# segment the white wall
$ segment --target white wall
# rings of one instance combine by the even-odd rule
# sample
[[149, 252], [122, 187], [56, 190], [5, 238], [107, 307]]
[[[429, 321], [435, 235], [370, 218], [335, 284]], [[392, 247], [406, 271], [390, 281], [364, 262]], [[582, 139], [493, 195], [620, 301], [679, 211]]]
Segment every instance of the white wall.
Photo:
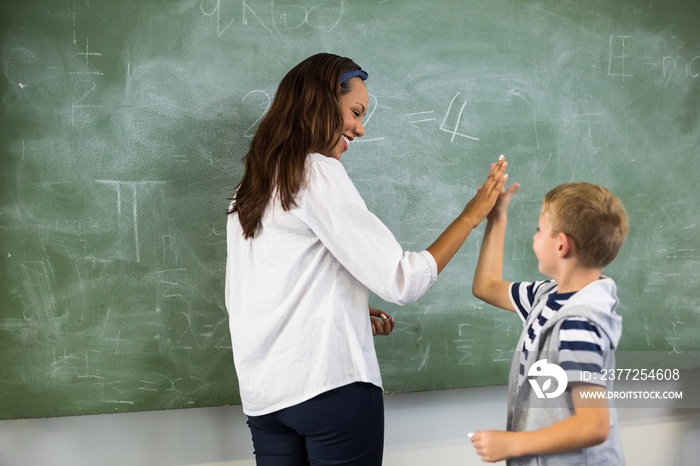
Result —
[[[0, 466], [254, 466], [250, 436], [240, 406], [40, 419], [0, 421]], [[506, 386], [446, 391], [385, 395], [386, 417], [385, 466], [437, 466], [450, 465], [469, 466], [482, 464], [466, 439], [467, 432], [478, 429], [503, 428], [505, 423]], [[700, 411], [695, 409], [664, 410], [663, 409], [619, 409], [624, 444], [629, 466], [687, 466], [700, 464]]]

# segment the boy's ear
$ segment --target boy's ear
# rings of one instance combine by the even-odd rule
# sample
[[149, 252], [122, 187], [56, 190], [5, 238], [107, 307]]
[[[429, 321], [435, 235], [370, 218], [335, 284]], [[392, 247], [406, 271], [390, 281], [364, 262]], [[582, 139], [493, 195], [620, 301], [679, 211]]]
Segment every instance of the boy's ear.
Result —
[[573, 252], [573, 244], [569, 237], [565, 233], [561, 232], [557, 234], [558, 244], [558, 258], [564, 259], [570, 257]]

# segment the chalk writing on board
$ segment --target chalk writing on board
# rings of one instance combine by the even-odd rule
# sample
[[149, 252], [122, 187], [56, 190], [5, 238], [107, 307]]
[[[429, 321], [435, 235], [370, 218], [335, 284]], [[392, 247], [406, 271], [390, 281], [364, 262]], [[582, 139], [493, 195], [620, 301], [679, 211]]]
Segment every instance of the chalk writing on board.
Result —
[[[279, 6], [273, 1], [263, 10], [271, 12], [271, 18], [267, 23], [258, 12], [246, 0], [242, 0], [240, 4], [240, 15], [237, 19], [243, 27], [262, 26], [268, 33], [273, 34], [273, 30], [280, 34], [307, 26], [318, 30], [332, 30], [339, 24], [344, 12], [344, 0], [333, 2], [320, 2], [310, 7], [298, 4]], [[203, 15], [215, 17], [217, 37], [221, 37], [237, 20], [236, 14], [231, 12], [235, 7], [222, 0], [200, 0], [200, 11]]]
[[[451, 100], [443, 119], [438, 129], [451, 135], [450, 143], [453, 142], [457, 136], [468, 139], [478, 141], [479, 138], [458, 132], [460, 126], [464, 110], [467, 105], [466, 99], [462, 103], [459, 111], [455, 111], [457, 115], [453, 117], [453, 109], [456, 100], [460, 93], [458, 92]], [[409, 123], [417, 128], [419, 123], [425, 123], [438, 120], [435, 116], [435, 111], [429, 110], [427, 111], [414, 112], [405, 114], [409, 119]], [[454, 120], [452, 127], [448, 127], [448, 120]]]
[[611, 76], [618, 76], [622, 77], [624, 82], [624, 78], [632, 77], [632, 75], [626, 73], [625, 68], [625, 60], [627, 56], [625, 52], [625, 40], [631, 36], [619, 36], [611, 35], [609, 39], [609, 51], [608, 74]]
[[473, 355], [472, 351], [474, 340], [473, 338], [467, 338], [468, 332], [471, 325], [466, 323], [458, 324], [458, 329], [457, 331], [459, 338], [454, 340], [456, 350], [463, 355], [462, 356], [457, 365], [476, 365], [471, 355]]
[[679, 77], [687, 77], [696, 78], [700, 77], [700, 56], [696, 56], [689, 60], [680, 56], [664, 56], [662, 60], [663, 68], [663, 77], [669, 77], [675, 75]]
[[96, 83], [93, 81], [88, 81], [84, 82], [73, 82], [73, 100], [71, 106], [71, 125], [75, 127], [76, 121], [76, 111], [89, 108], [99, 108], [103, 105], [86, 103], [86, 101], [91, 94], [96, 90]]
[[474, 140], [478, 142], [479, 138], [461, 133], [457, 131], [460, 125], [462, 116], [465, 108], [467, 104], [467, 100], [464, 100], [457, 115], [456, 120], [454, 124], [452, 129], [447, 128], [446, 125], [452, 111], [453, 106], [455, 101], [460, 94], [459, 91], [451, 100], [447, 111], [439, 129], [452, 135], [451, 138], [451, 142], [454, 142], [456, 135], [464, 138]]
[[69, 71], [67, 74], [71, 76], [77, 76], [79, 79], [73, 83], [72, 101], [70, 111], [71, 117], [70, 121], [72, 126], [76, 126], [76, 113], [81, 110], [92, 108], [102, 108], [103, 105], [96, 103], [91, 103], [99, 100], [99, 96], [96, 95], [97, 85], [91, 76], [102, 76], [105, 74], [95, 69], [91, 65], [90, 60], [94, 57], [101, 57], [103, 53], [90, 50], [89, 43], [89, 39], [85, 39], [85, 50], [76, 53], [84, 59], [85, 68], [75, 71]]
[[271, 104], [271, 99], [268, 93], [264, 91], [260, 90], [251, 91], [243, 97], [242, 102], [245, 103], [248, 98], [254, 95], [261, 94], [264, 100], [263, 104], [259, 104], [258, 106], [261, 110], [258, 111], [259, 115], [255, 121], [250, 125], [244, 133], [244, 137], [251, 138], [254, 136], [255, 129], [269, 108]]
[[23, 46], [12, 51], [3, 62], [3, 69], [5, 77], [9, 83], [23, 88], [32, 83], [33, 83], [40, 71], [40, 60], [34, 52]]
[[[450, 142], [454, 143], [456, 137], [459, 137], [479, 142], [480, 138], [462, 133], [459, 129], [462, 124], [462, 118], [466, 107], [468, 103], [466, 99], [462, 101], [458, 111], [455, 102], [460, 95], [458, 91], [451, 99], [446, 112], [438, 129], [451, 135]], [[269, 109], [272, 101], [270, 96], [266, 91], [260, 90], [252, 90], [245, 95], [241, 101], [244, 103], [260, 95], [262, 102], [256, 104], [256, 118], [252, 124], [245, 130], [244, 137], [252, 138], [259, 123]], [[424, 123], [437, 120], [434, 110], [415, 112], [404, 114], [410, 119], [409, 123], [415, 126], [419, 123]], [[368, 127], [378, 106], [378, 102], [375, 95], [369, 94], [370, 101], [368, 111], [363, 121], [363, 127]], [[358, 139], [358, 142], [372, 142], [385, 139], [382, 137], [375, 137]], [[513, 90], [509, 91], [509, 95], [515, 95], [526, 100], [521, 94], [517, 87]], [[539, 140], [537, 134], [537, 129], [535, 125], [535, 137], [539, 148]]]
[[[534, 117], [534, 112], [530, 100], [525, 96], [532, 92], [532, 86], [528, 83], [520, 80], [516, 80], [517, 84], [512, 87], [507, 93], [509, 97], [517, 97], [525, 102], [528, 107], [533, 115]], [[537, 126], [536, 118], [533, 118], [533, 126], [536, 145], [538, 152], [540, 149], [540, 144]]]
[[[243, 136], [247, 138], [252, 138], [258, 125], [270, 107], [272, 102], [271, 97], [268, 93], [262, 90], [254, 90], [249, 92], [242, 98], [242, 104], [258, 95], [262, 96], [262, 102], [256, 105], [257, 110], [256, 113], [258, 115], [254, 122], [246, 129]], [[369, 93], [369, 101], [368, 110], [363, 120], [363, 126], [366, 128], [370, 123], [377, 108], [377, 97]], [[358, 139], [358, 142], [372, 142], [381, 140], [385, 137], [375, 137]]]
[[[457, 337], [453, 341], [455, 345], [455, 349], [461, 356], [456, 366], [477, 366], [477, 357], [483, 350], [479, 348], [479, 344], [476, 338], [479, 334], [479, 330], [475, 330], [472, 324], [463, 322], [457, 325]], [[511, 341], [514, 336], [512, 331], [512, 327], [504, 322], [501, 318], [498, 318], [488, 325], [503, 338], [498, 341], [503, 344]], [[507, 363], [511, 361], [508, 354], [508, 349], [493, 348], [492, 354], [496, 356], [491, 361], [495, 363]]]
[[278, 32], [289, 31], [305, 26], [322, 30], [332, 30], [339, 24], [344, 12], [344, 8], [345, 0], [327, 1], [318, 0], [317, 4], [309, 8], [305, 6], [296, 4], [291, 5], [279, 6], [272, 0], [271, 5], [272, 15], [273, 21]]
[[[374, 114], [378, 106], [378, 101], [375, 95], [369, 93], [369, 102], [367, 112], [363, 120], [363, 127], [366, 128], [371, 125], [371, 121]], [[375, 136], [371, 137], [364, 137], [356, 140], [356, 141], [365, 143], [379, 141], [385, 138], [382, 136]]]
[[141, 249], [139, 238], [138, 198], [138, 186], [145, 186], [158, 185], [166, 182], [159, 181], [129, 181], [107, 180], [95, 180], [99, 183], [114, 187], [116, 191], [116, 202], [117, 214], [121, 216], [122, 210], [122, 186], [132, 190], [132, 200], [131, 213], [133, 220], [133, 237], [135, 252], [135, 261], [140, 263], [141, 259], [140, 251]]
[[[212, 16], [216, 15], [216, 25], [217, 37], [221, 37], [229, 28], [236, 21], [235, 17], [222, 25], [222, 0], [202, 0], [200, 3], [200, 11], [206, 16]], [[272, 33], [272, 31], [263, 21], [258, 15], [248, 4], [246, 0], [243, 0], [241, 6], [241, 16], [240, 20], [242, 25], [247, 26], [249, 16], [251, 16], [266, 30], [270, 33]], [[227, 11], [223, 14], [226, 15]]]
[[[661, 60], [661, 67], [663, 78], [675, 77], [680, 78], [696, 78], [700, 77], [700, 55], [690, 57], [675, 54], [671, 55], [664, 55]], [[630, 36], [612, 35], [609, 39], [608, 75], [622, 77], [623, 79], [633, 77], [628, 70], [627, 63], [627, 59], [630, 58], [626, 51], [627, 44], [625, 39], [630, 39]], [[652, 57], [643, 57], [649, 66], [658, 67], [657, 59]]]
[[422, 112], [418, 112], [406, 114], [406, 116], [413, 118], [409, 123], [417, 127], [417, 123], [421, 123], [431, 121], [435, 121], [436, 117], [432, 116], [436, 112], [432, 111], [424, 111]]
[[506, 355], [505, 351], [504, 351], [500, 349], [495, 349], [495, 350], [497, 354], [496, 358], [493, 359], [494, 362], [507, 362], [511, 360], [509, 358], [504, 355]]
[[[89, 46], [89, 39], [86, 39], [85, 44], [85, 52], [78, 52], [78, 56], [84, 56], [86, 68], [90, 69], [90, 57], [100, 57], [103, 55], [98, 52], [94, 52], [90, 51]], [[103, 75], [103, 73], [95, 70], [90, 70], [86, 71], [81, 71], [76, 73], [83, 74], [90, 74]]]

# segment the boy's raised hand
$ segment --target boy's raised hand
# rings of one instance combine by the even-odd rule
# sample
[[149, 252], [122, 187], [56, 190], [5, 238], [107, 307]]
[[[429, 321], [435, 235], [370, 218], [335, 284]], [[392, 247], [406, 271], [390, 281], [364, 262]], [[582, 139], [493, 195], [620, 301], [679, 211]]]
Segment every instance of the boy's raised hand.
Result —
[[487, 216], [487, 220], [493, 220], [505, 215], [506, 215], [510, 204], [513, 197], [521, 185], [517, 183], [515, 183], [499, 194], [498, 198], [493, 208]]
[[486, 217], [493, 208], [502, 192], [507, 179], [505, 172], [507, 165], [504, 156], [500, 156], [498, 163], [492, 164], [488, 177], [477, 193], [467, 204], [460, 214], [431, 245], [426, 248], [427, 252], [431, 254], [435, 260], [438, 274], [442, 271], [463, 244], [468, 236]]
[[462, 215], [469, 217], [475, 222], [475, 226], [479, 224], [491, 211], [502, 193], [508, 177], [505, 173], [508, 163], [502, 154], [497, 163], [492, 163], [488, 177], [485, 181], [478, 189], [477, 193], [466, 205]]

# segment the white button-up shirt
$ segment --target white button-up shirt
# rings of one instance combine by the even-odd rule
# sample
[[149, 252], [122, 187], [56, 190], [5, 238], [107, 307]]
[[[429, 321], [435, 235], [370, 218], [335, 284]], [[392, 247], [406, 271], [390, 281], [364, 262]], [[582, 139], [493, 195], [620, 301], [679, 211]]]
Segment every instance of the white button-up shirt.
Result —
[[307, 157], [306, 182], [296, 197], [297, 206], [285, 212], [275, 195], [270, 201], [254, 238], [244, 239], [237, 214], [229, 215], [227, 229], [226, 305], [228, 310], [234, 358], [244, 413], [253, 416], [267, 414], [302, 402], [324, 392], [355, 382], [368, 382], [380, 387], [382, 383], [369, 320], [368, 306], [370, 290], [386, 301], [399, 304], [411, 303], [424, 294], [437, 277], [437, 266], [430, 252], [405, 252], [385, 225], [369, 211], [339, 160], [312, 153]]

